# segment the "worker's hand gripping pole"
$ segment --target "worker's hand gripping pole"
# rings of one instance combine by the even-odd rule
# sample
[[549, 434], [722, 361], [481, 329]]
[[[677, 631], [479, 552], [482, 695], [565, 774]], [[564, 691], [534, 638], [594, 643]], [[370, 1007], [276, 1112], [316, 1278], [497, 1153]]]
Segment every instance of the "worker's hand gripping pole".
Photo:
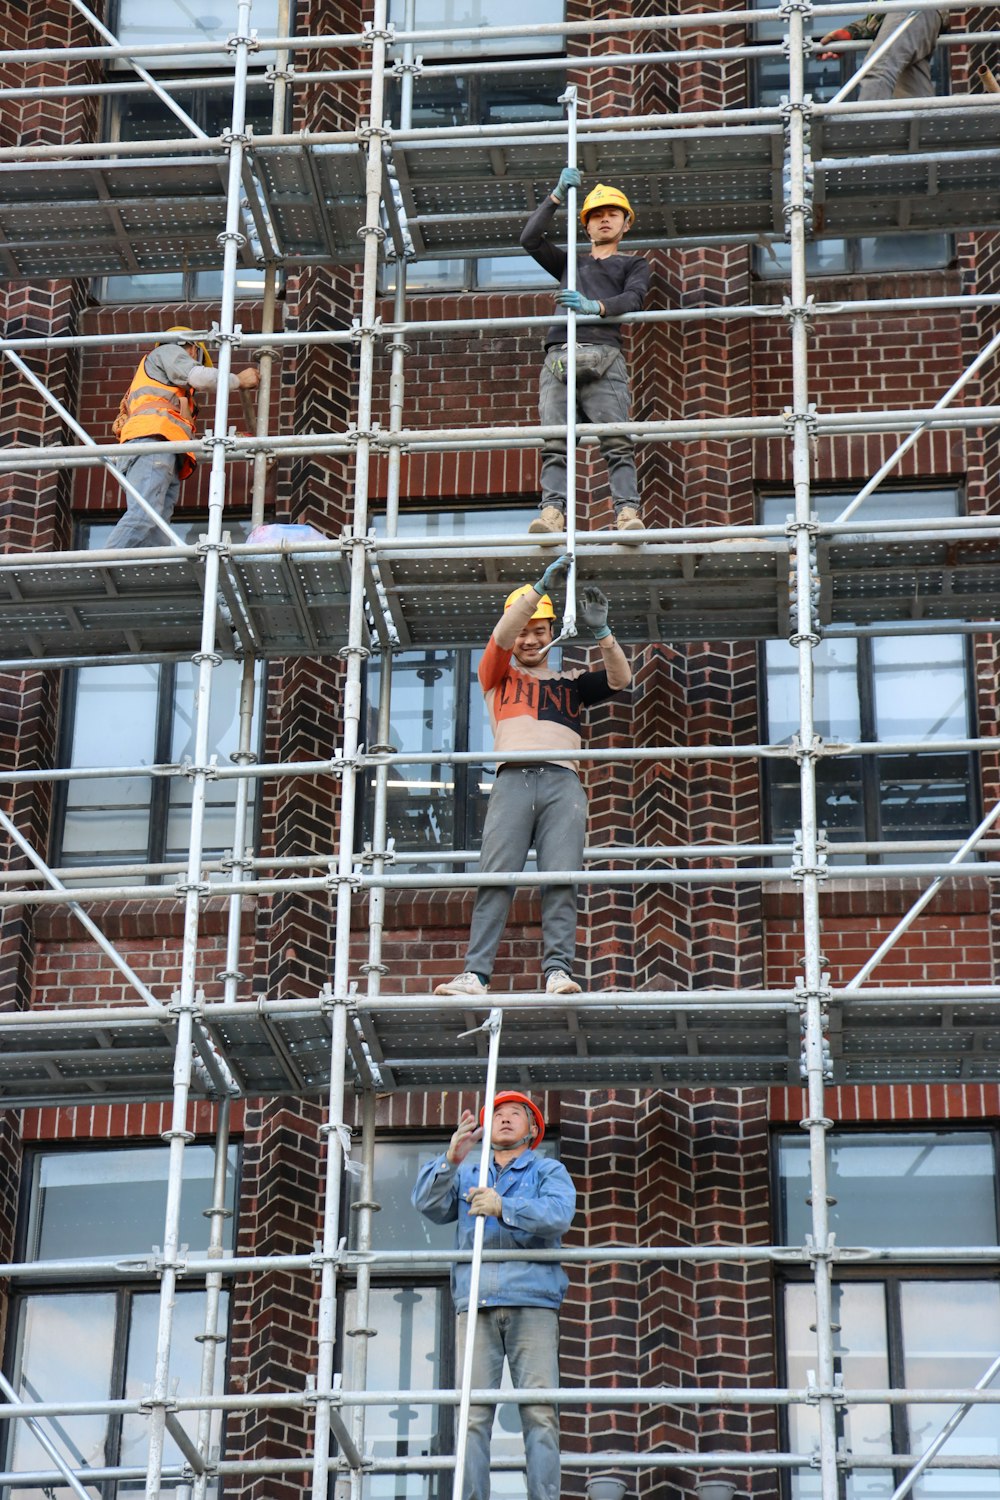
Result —
[[[475, 1221], [464, 1354], [459, 1412], [456, 1433], [452, 1500], [461, 1500], [463, 1488], [470, 1405], [476, 1323], [485, 1223], [485, 1218], [479, 1215]], [[491, 1146], [491, 1126], [495, 1099], [502, 1017], [502, 1009], [494, 1008], [479, 1030], [489, 1031], [488, 1065], [483, 1112], [483, 1129], [477, 1187], [488, 1187]]]
[[[576, 634], [576, 581], [575, 564], [576, 542], [576, 412], [577, 368], [576, 357], [577, 313], [571, 308], [566, 310], [567, 320], [566, 337], [567, 347], [566, 370], [566, 510], [567, 550], [572, 560], [566, 582], [566, 601], [560, 639], [573, 638]], [[567, 195], [567, 290], [577, 290], [577, 228], [578, 190], [570, 186]], [[578, 110], [577, 87], [569, 84], [558, 102], [565, 104], [567, 112], [567, 167], [577, 169], [578, 146], [577, 127]]]
[[875, 49], [867, 54], [861, 66], [842, 87], [829, 102], [835, 105], [843, 102], [854, 90], [871, 69], [917, 18], [918, 12], [910, 12], [900, 23]]

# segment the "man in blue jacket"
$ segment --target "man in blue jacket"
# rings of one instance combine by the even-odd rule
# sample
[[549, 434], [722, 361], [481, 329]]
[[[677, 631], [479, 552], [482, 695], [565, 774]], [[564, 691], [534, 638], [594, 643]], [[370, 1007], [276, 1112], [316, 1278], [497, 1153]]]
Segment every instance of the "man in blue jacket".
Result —
[[[478, 1188], [478, 1158], [467, 1160], [483, 1129], [483, 1117], [464, 1111], [446, 1152], [422, 1167], [411, 1196], [414, 1206], [434, 1223], [457, 1222], [456, 1245], [459, 1250], [472, 1250], [475, 1217], [485, 1218], [484, 1249], [557, 1249], [575, 1214], [576, 1190], [560, 1162], [535, 1153], [546, 1131], [541, 1111], [525, 1094], [509, 1091], [496, 1094], [491, 1133], [492, 1155], [487, 1186]], [[559, 1384], [558, 1349], [558, 1312], [569, 1281], [558, 1262], [484, 1261], [480, 1280], [472, 1379], [472, 1389], [499, 1389], [505, 1356], [515, 1388], [556, 1388]], [[525, 1445], [528, 1500], [560, 1500], [559, 1415], [553, 1405], [538, 1403], [519, 1406]], [[495, 1405], [471, 1406], [467, 1444], [463, 1500], [488, 1500], [490, 1492], [489, 1452]], [[471, 1273], [469, 1262], [452, 1267], [452, 1291], [457, 1313], [458, 1368], [463, 1365]]]

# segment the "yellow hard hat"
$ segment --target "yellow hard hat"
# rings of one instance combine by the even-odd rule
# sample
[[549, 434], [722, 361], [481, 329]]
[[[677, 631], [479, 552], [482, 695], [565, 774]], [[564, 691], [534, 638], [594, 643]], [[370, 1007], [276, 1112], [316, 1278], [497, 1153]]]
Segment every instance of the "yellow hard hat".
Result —
[[[555, 620], [556, 616], [551, 599], [547, 594], [542, 594], [539, 599], [535, 612], [530, 618], [529, 624], [536, 620]], [[523, 585], [512, 591], [505, 600], [504, 611], [510, 608], [514, 602], [533, 591], [532, 585]]]
[[191, 336], [187, 342], [195, 345], [200, 352], [200, 362], [210, 368], [214, 367], [207, 345], [196, 338], [194, 329], [186, 325], [173, 325], [165, 331], [170, 334], [187, 334]]
[[627, 197], [621, 190], [611, 186], [599, 183], [584, 200], [581, 211], [581, 223], [586, 227], [588, 215], [596, 209], [608, 205], [621, 208], [626, 216], [625, 229], [629, 229], [635, 221], [635, 214]]

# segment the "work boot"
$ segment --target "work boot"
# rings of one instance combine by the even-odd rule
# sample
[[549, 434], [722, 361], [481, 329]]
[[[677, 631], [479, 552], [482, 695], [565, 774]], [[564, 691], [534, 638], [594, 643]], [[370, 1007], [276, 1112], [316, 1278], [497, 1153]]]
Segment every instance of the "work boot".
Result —
[[484, 985], [477, 974], [473, 972], [464, 972], [452, 980], [437, 985], [434, 990], [435, 995], [484, 997], [488, 993], [489, 985]]
[[529, 534], [543, 536], [541, 546], [556, 545], [548, 536], [552, 533], [564, 533], [566, 529], [566, 520], [564, 511], [553, 505], [546, 505], [536, 517], [530, 523], [528, 529]]
[[553, 970], [548, 973], [546, 981], [545, 993], [551, 995], [577, 993], [581, 992], [581, 986], [575, 982], [569, 974], [562, 970]]
[[615, 523], [617, 531], [626, 532], [641, 531], [645, 529], [637, 507], [626, 505], [617, 510]]

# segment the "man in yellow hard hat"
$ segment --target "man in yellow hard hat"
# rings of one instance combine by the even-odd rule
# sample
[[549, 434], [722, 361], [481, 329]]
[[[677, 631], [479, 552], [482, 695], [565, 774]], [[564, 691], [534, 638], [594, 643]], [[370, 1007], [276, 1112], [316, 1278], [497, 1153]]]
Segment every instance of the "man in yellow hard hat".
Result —
[[[580, 216], [590, 243], [590, 255], [581, 254], [577, 264], [577, 289], [566, 290], [567, 253], [546, 237], [570, 188], [580, 188], [581, 178], [577, 168], [565, 168], [552, 192], [529, 218], [520, 238], [521, 247], [562, 284], [555, 300], [562, 308], [572, 309], [583, 318], [600, 320], [580, 323], [577, 330], [576, 391], [577, 420], [595, 423], [626, 423], [630, 417], [629, 377], [622, 351], [620, 316], [641, 310], [649, 290], [650, 264], [641, 256], [621, 255], [619, 245], [636, 218], [626, 194], [618, 188], [599, 183], [585, 198]], [[633, 441], [626, 433], [600, 437], [600, 447], [608, 467], [617, 528], [624, 532], [642, 530]], [[528, 528], [533, 533], [564, 532], [567, 493], [566, 446], [563, 437], [543, 440], [540, 512]], [[542, 426], [563, 425], [567, 415], [566, 376], [567, 324], [557, 322], [546, 331], [546, 355], [540, 375], [539, 408]]]
[[[547, 652], [554, 638], [555, 613], [549, 591], [570, 566], [568, 555], [549, 565], [537, 583], [520, 587], [509, 594], [478, 668], [499, 759], [484, 826], [479, 864], [480, 873], [516, 874], [523, 870], [531, 847], [535, 847], [538, 871], [577, 871], [582, 867], [587, 809], [576, 760], [564, 758], [582, 746], [581, 722], [583, 710], [603, 703], [630, 686], [631, 669], [608, 624], [608, 601], [598, 588], [589, 585], [579, 592], [579, 618], [599, 647], [603, 664], [596, 670], [555, 671], [547, 665]], [[485, 996], [512, 900], [514, 881], [478, 888], [463, 974], [435, 988], [438, 995]], [[541, 895], [544, 987], [547, 994], [577, 993], [581, 987], [573, 978], [577, 917], [576, 888], [571, 884], [543, 886]], [[505, 752], [538, 751], [543, 758], [530, 765], [503, 761]]]
[[[195, 338], [193, 329], [179, 324], [166, 330], [167, 334], [192, 337], [160, 342], [140, 361], [112, 429], [120, 442], [131, 448], [118, 467], [161, 518], [170, 521], [182, 481], [194, 471], [196, 462], [194, 450], [180, 454], [145, 452], [142, 445], [157, 441], [194, 441], [198, 393], [217, 390], [219, 372], [213, 368], [206, 346]], [[142, 507], [130, 496], [126, 512], [113, 529], [105, 545], [110, 548], [132, 548], [163, 545], [168, 539]], [[229, 377], [229, 390], [255, 388], [260, 381], [256, 367], [249, 367]]]

